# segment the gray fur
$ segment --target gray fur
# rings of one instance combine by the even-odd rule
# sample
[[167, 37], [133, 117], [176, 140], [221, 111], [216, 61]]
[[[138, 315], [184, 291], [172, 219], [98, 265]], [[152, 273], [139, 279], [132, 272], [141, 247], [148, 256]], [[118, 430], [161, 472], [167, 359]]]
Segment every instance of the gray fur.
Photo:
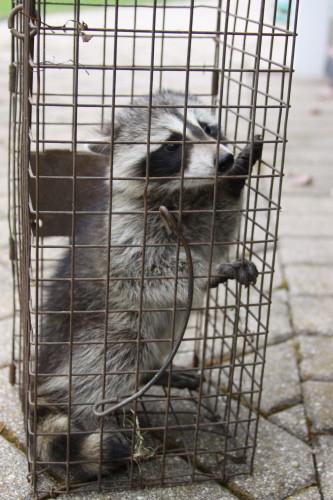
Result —
[[[97, 474], [98, 469], [100, 434], [100, 422], [93, 414], [92, 405], [100, 399], [120, 399], [136, 390], [136, 368], [138, 363], [141, 381], [147, 372], [156, 370], [171, 347], [173, 335], [177, 335], [181, 312], [176, 313], [175, 332], [172, 331], [173, 313], [159, 310], [174, 307], [176, 260], [175, 237], [168, 235], [157, 212], [161, 205], [167, 206], [177, 219], [181, 208], [181, 228], [191, 247], [195, 278], [194, 306], [200, 306], [208, 288], [233, 277], [246, 285], [256, 280], [257, 272], [252, 263], [238, 261], [226, 267], [228, 258], [227, 246], [219, 243], [234, 242], [238, 225], [243, 181], [238, 185], [224, 175], [219, 175], [216, 187], [216, 215], [213, 235], [213, 204], [216, 169], [216, 141], [203, 132], [200, 122], [216, 127], [216, 118], [206, 109], [193, 108], [201, 103], [193, 97], [189, 96], [187, 137], [192, 140], [213, 142], [188, 146], [187, 165], [183, 173], [182, 204], [180, 208], [180, 174], [161, 180], [150, 179], [148, 184], [144, 178], [128, 181], [125, 177], [138, 177], [138, 165], [147, 158], [147, 145], [113, 145], [112, 176], [123, 179], [113, 181], [112, 211], [125, 213], [112, 215], [110, 260], [108, 302], [106, 302], [107, 251], [105, 248], [76, 248], [74, 257], [75, 277], [88, 279], [75, 282], [73, 310], [77, 311], [72, 318], [72, 338], [74, 342], [71, 355], [72, 370], [71, 387], [71, 441], [78, 451], [68, 457], [73, 460], [84, 460], [93, 462], [70, 468], [80, 476]], [[37, 431], [52, 435], [37, 438], [37, 453], [42, 461], [66, 461], [66, 441], [62, 440], [63, 454], [54, 452], [56, 438], [51, 433], [67, 434], [69, 391], [69, 356], [71, 292], [69, 281], [52, 285], [46, 305], [47, 309], [63, 313], [47, 315], [42, 330], [42, 341], [64, 343], [60, 345], [44, 345], [40, 348], [38, 372], [49, 376], [40, 376], [38, 386], [38, 414]], [[167, 141], [172, 132], [183, 133], [183, 113], [184, 95], [166, 91], [153, 95], [153, 105], [179, 105], [178, 109], [152, 109], [150, 141]], [[116, 117], [114, 138], [116, 142], [147, 141], [148, 125], [148, 109], [143, 107], [122, 110]], [[116, 469], [117, 455], [122, 462], [130, 455], [130, 445], [124, 432], [111, 433], [116, 427], [113, 419], [104, 419], [103, 436], [103, 474]], [[108, 217], [92, 216], [81, 223], [77, 222], [77, 243], [84, 244], [108, 245]], [[180, 248], [179, 256], [176, 307], [183, 308], [187, 297], [187, 268], [184, 250]], [[101, 139], [102, 143], [90, 145], [91, 150], [97, 153], [111, 156], [110, 146], [111, 128], [107, 127]], [[63, 259], [56, 273], [57, 278], [70, 278], [71, 256], [70, 251]], [[109, 185], [101, 187], [96, 204], [102, 209], [108, 208]], [[143, 253], [141, 246], [145, 242], [144, 275], [153, 279], [145, 280], [142, 294], [141, 274]], [[248, 163], [236, 174], [246, 176], [249, 168], [250, 148], [245, 155]], [[210, 242], [214, 239], [213, 268], [209, 269]], [[147, 190], [147, 217], [143, 215], [145, 190]], [[148, 97], [135, 100], [136, 105], [147, 105]], [[138, 352], [138, 326], [140, 321], [141, 325], [139, 336], [143, 341]], [[220, 144], [220, 156], [228, 151], [225, 144]], [[151, 152], [158, 150], [161, 145], [151, 145]], [[139, 314], [141, 301], [143, 309], [153, 309]], [[82, 437], [78, 433], [83, 430], [91, 432]], [[253, 154], [252, 165], [259, 156]], [[202, 213], [189, 213], [200, 209]], [[102, 312], [109, 309], [107, 317]], [[103, 376], [105, 364], [107, 375]], [[108, 342], [105, 349], [105, 336]]]

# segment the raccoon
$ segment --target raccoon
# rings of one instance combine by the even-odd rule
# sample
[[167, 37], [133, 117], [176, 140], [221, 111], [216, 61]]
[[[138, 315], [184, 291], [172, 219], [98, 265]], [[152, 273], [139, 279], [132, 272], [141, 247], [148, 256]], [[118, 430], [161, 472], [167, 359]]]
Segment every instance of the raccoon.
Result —
[[[188, 295], [187, 266], [184, 249], [175, 247], [176, 237], [167, 233], [160, 219], [159, 208], [164, 205], [179, 222], [183, 233], [191, 248], [194, 271], [194, 290], [193, 307], [201, 306], [205, 295], [211, 287], [234, 278], [247, 287], [256, 282], [258, 271], [252, 262], [242, 259], [229, 263], [226, 243], [234, 241], [237, 233], [244, 184], [249, 171], [261, 155], [262, 143], [258, 136], [235, 158], [227, 146], [227, 139], [218, 128], [216, 117], [193, 96], [188, 95], [186, 123], [184, 128], [184, 94], [165, 90], [153, 94], [151, 111], [148, 97], [137, 98], [131, 106], [116, 114], [113, 131], [109, 125], [102, 130], [102, 138], [89, 146], [92, 153], [111, 159], [112, 195], [109, 183], [103, 185], [94, 202], [95, 215], [87, 218], [77, 218], [74, 256], [70, 249], [58, 265], [45, 307], [57, 313], [45, 316], [38, 359], [36, 453], [41, 461], [65, 466], [67, 459], [70, 463], [70, 473], [79, 478], [96, 476], [102, 461], [102, 474], [109, 474], [123, 466], [130, 459], [132, 446], [127, 432], [115, 423], [114, 418], [104, 416], [102, 439], [100, 434], [101, 422], [93, 413], [93, 404], [102, 399], [120, 400], [134, 391], [158, 369], [171, 348], [183, 312], [171, 310], [183, 308]], [[199, 378], [175, 372], [172, 379], [173, 386], [195, 389]], [[211, 239], [213, 243], [212, 266], [209, 270]], [[74, 277], [74, 284], [71, 290], [70, 277]], [[149, 130], [149, 157], [147, 144]]]

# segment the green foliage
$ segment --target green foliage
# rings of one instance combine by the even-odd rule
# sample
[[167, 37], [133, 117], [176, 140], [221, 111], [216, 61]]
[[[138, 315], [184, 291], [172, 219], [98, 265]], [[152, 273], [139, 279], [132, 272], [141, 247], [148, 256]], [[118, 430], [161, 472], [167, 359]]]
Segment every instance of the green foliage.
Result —
[[0, 19], [1, 19], [7, 18], [9, 11], [10, 13], [11, 7], [11, 0], [0, 0]]
[[[45, 4], [47, 8], [47, 12], [58, 11], [64, 10], [72, 7], [75, 1], [80, 1], [81, 8], [87, 5], [97, 5], [101, 6], [108, 5], [114, 5], [116, 0], [40, 0], [41, 5]], [[12, 0], [0, 0], [0, 19], [7, 18], [8, 14], [11, 10]], [[119, 0], [119, 4], [133, 4], [134, 6], [135, 0]], [[149, 0], [141, 0], [141, 3], [145, 3], [149, 2]], [[38, 8], [38, 0], [36, 0], [36, 5]]]

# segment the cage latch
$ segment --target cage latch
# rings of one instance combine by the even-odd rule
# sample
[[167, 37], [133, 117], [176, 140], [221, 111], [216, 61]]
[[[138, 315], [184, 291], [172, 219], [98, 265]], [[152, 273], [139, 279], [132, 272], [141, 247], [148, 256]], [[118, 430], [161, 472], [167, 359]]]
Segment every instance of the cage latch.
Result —
[[177, 222], [166, 207], [162, 206], [159, 208], [162, 221], [169, 235], [173, 231], [179, 239], [185, 250], [188, 270], [188, 293], [183, 320], [179, 335], [163, 365], [156, 374], [152, 377], [150, 381], [134, 394], [121, 401], [105, 411], [99, 411], [98, 408], [110, 404], [115, 403], [116, 399], [107, 400], [103, 400], [96, 402], [93, 408], [93, 413], [97, 416], [102, 417], [110, 414], [130, 403], [144, 394], [152, 385], [156, 384], [161, 376], [166, 372], [178, 350], [184, 336], [187, 326], [192, 307], [194, 284], [193, 266], [190, 248]]
[[[23, 40], [25, 37], [25, 33], [22, 33], [17, 30], [14, 26], [14, 20], [17, 13], [23, 11], [23, 4], [19, 4], [10, 11], [8, 18], [8, 27], [12, 35], [19, 39]], [[37, 27], [34, 26], [30, 31], [29, 36], [33, 36], [36, 35], [37, 31]]]
[[11, 385], [15, 385], [16, 381], [16, 367], [14, 363], [10, 363], [9, 368], [9, 382]]
[[212, 73], [212, 81], [211, 92], [213, 96], [217, 96], [218, 94], [219, 87], [220, 71], [219, 69], [214, 69]]
[[10, 64], [9, 69], [9, 91], [12, 93], [16, 93], [17, 90], [16, 85], [17, 68], [15, 64]]
[[16, 244], [14, 238], [11, 236], [10, 235], [9, 242], [9, 259], [12, 261], [16, 260]]

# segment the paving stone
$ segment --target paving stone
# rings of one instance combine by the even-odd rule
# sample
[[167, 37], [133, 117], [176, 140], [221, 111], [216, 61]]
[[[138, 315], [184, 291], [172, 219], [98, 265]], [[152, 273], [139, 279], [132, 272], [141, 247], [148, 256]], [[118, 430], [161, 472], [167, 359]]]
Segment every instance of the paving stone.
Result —
[[292, 215], [288, 215], [288, 213], [283, 213], [280, 218], [279, 231], [279, 237], [286, 237], [295, 238], [298, 237], [329, 237], [333, 238], [333, 227], [331, 215], [310, 215], [307, 213], [299, 213], [295, 210]]
[[228, 485], [233, 492], [243, 498], [248, 498], [252, 500], [280, 500], [303, 488], [315, 484], [315, 474], [312, 456], [310, 447], [295, 437], [291, 435], [282, 429], [264, 419], [260, 420], [257, 442], [257, 446], [254, 464], [254, 471], [252, 476], [245, 477], [238, 477], [230, 481]]
[[278, 290], [273, 290], [272, 297], [272, 302], [270, 314], [269, 330], [268, 339], [268, 344], [276, 343], [287, 339], [294, 334], [293, 332], [290, 320], [289, 307], [287, 303], [288, 298], [287, 291], [283, 289]]
[[302, 265], [294, 264], [285, 266], [285, 273], [289, 288], [291, 294], [325, 296], [330, 295], [333, 303], [333, 265]]
[[327, 382], [308, 381], [303, 383], [303, 390], [304, 402], [306, 414], [311, 423], [312, 432], [333, 432], [333, 383]]
[[129, 500], [187, 500], [190, 498], [193, 500], [213, 499], [222, 500], [233, 500], [238, 498], [225, 488], [220, 486], [213, 482], [208, 483], [192, 484], [184, 486], [147, 488], [143, 489], [124, 490], [120, 492], [115, 491], [115, 492], [104, 494], [93, 493], [89, 494], [84, 493], [80, 494], [63, 495], [61, 498], [65, 500], [81, 500], [96, 499]]
[[[3, 162], [3, 168], [0, 170], [1, 176], [3, 180], [0, 184], [0, 198], [5, 205], [6, 209], [7, 207], [8, 192], [7, 181], [7, 161], [6, 159], [7, 155], [7, 140], [6, 142], [2, 147], [0, 144], [0, 147], [3, 152], [2, 154], [1, 152], [1, 163]], [[4, 161], [4, 160], [6, 160], [6, 164]], [[7, 127], [6, 130], [8, 130]]]
[[25, 441], [25, 436], [23, 420], [23, 415], [21, 410], [21, 406], [18, 395], [18, 390], [17, 386], [10, 386], [8, 379], [8, 369], [0, 369], [0, 423], [5, 426], [7, 430], [11, 433], [24, 445]]
[[[8, 227], [8, 209], [7, 204], [3, 198], [5, 197], [1, 196], [0, 197], [0, 220], [1, 222], [4, 221]], [[3, 237], [1, 234], [0, 239], [0, 244], [3, 238]], [[0, 176], [2, 172], [0, 170]]]
[[[4, 263], [4, 262], [0, 260], [1, 291], [0, 312], [0, 319], [4, 318], [8, 318], [12, 316], [13, 308], [12, 283], [12, 275], [8, 262]], [[0, 223], [0, 232], [2, 226]]]
[[[97, 493], [97, 486], [88, 482], [85, 484], [80, 485], [80, 491], [70, 494], [61, 495], [61, 498], [69, 500], [88, 500], [99, 499], [104, 500], [108, 499], [117, 500], [133, 500], [186, 499], [190, 497], [195, 499], [212, 498], [222, 500], [232, 500], [238, 498], [226, 488], [213, 481], [197, 483], [191, 483], [183, 485], [165, 486], [141, 488], [121, 489], [112, 490], [115, 486], [111, 476], [109, 484], [107, 477], [103, 480], [101, 493]], [[39, 494], [47, 494], [52, 488], [57, 488], [58, 484], [45, 474], [38, 483], [37, 488]], [[188, 466], [187, 462], [174, 456], [170, 461], [172, 460], [174, 468], [177, 474], [181, 470], [188, 470]], [[149, 467], [153, 462], [145, 462], [145, 467]], [[156, 471], [156, 481], [160, 471], [160, 467]], [[109, 485], [110, 490], [107, 489]]]
[[271, 415], [268, 419], [286, 430], [300, 439], [304, 441], [308, 441], [308, 431], [304, 412], [304, 408], [302, 404], [299, 404], [287, 409]]
[[[7, 214], [7, 205], [1, 197], [0, 202], [0, 207], [1, 205], [3, 210], [0, 214], [0, 223], [1, 227], [0, 242], [1, 255], [0, 256], [1, 262], [5, 262], [10, 269], [9, 252], [9, 248], [8, 250], [9, 242], [9, 226], [8, 222], [7, 215], [3, 216], [4, 211]], [[4, 178], [1, 175], [0, 173], [0, 178]]]
[[[304, 139], [309, 140], [309, 138], [305, 138], [305, 131], [309, 133], [310, 126], [302, 129], [299, 125], [300, 137], [296, 137], [294, 133], [291, 142], [290, 140], [287, 147], [286, 162], [288, 173], [296, 167], [304, 171], [309, 172], [316, 177], [319, 175], [321, 170], [326, 170], [326, 174], [327, 176], [327, 171], [331, 164], [331, 159], [328, 154], [326, 157], [323, 155], [318, 156], [318, 151], [322, 146], [323, 150], [327, 146], [332, 145], [332, 140], [327, 130], [327, 126], [331, 126], [333, 118], [321, 115], [319, 119], [322, 122], [320, 127], [323, 132], [322, 140], [316, 137], [315, 140], [315, 144], [308, 142], [307, 147], [302, 149], [302, 141], [304, 144]], [[324, 123], [326, 123], [326, 128], [324, 124]]]
[[[280, 263], [279, 259], [275, 258], [274, 266], [273, 283], [273, 291], [281, 291], [281, 284], [283, 284], [284, 278], [284, 272]], [[273, 250], [269, 250], [266, 252], [265, 259], [266, 263], [270, 265], [271, 266], [273, 266], [273, 262], [274, 258], [273, 254]], [[270, 281], [268, 278], [266, 283], [265, 281], [265, 284], [267, 288], [267, 293], [268, 291], [268, 286], [270, 285]], [[258, 262], [258, 266], [259, 268], [263, 265], [262, 264]], [[262, 258], [264, 258], [264, 254], [262, 252]]]
[[274, 412], [300, 402], [301, 396], [297, 366], [295, 349], [293, 342], [290, 341], [268, 347], [266, 353], [266, 362], [264, 374], [263, 390], [261, 399], [260, 408], [265, 414]]
[[286, 216], [287, 217], [291, 214], [307, 215], [311, 214], [312, 217], [325, 215], [325, 218], [333, 213], [333, 197], [322, 197], [318, 198], [310, 195], [306, 196], [305, 194], [298, 197], [282, 196], [282, 207], [281, 220]]
[[[296, 129], [293, 133], [293, 141], [290, 142], [290, 147], [288, 148], [288, 154], [295, 149], [298, 150], [300, 155], [305, 154], [311, 159], [313, 165], [320, 162], [322, 156], [318, 151], [318, 146], [325, 144], [329, 144], [333, 141], [328, 127], [332, 120], [329, 111], [332, 110], [332, 103], [327, 101], [325, 103], [317, 99], [313, 99], [312, 106], [307, 109], [306, 108], [291, 117], [291, 121]], [[318, 127], [322, 131], [320, 135], [313, 132], [312, 127]], [[298, 143], [303, 144], [305, 147], [300, 150]], [[304, 119], [306, 117], [307, 124]]]
[[331, 183], [327, 182], [327, 177], [323, 175], [312, 180], [312, 184], [299, 186], [294, 184], [291, 178], [307, 173], [311, 175], [313, 173], [310, 168], [308, 172], [304, 169], [294, 169], [291, 173], [293, 175], [289, 178], [286, 178], [284, 182], [283, 188], [285, 195], [292, 196], [297, 196], [310, 195], [319, 197], [322, 196], [330, 196], [332, 185]]
[[[333, 146], [332, 141], [332, 135], [327, 127], [332, 123], [332, 119], [327, 114], [323, 113], [323, 123], [326, 122], [327, 126], [321, 127], [320, 125], [321, 135], [311, 133], [311, 125], [316, 126], [315, 113], [308, 113], [306, 115], [311, 123], [310, 127], [301, 122], [301, 116], [298, 116], [298, 130], [293, 133], [293, 140], [290, 144], [290, 152], [298, 153], [299, 157], [303, 159], [302, 153], [306, 155], [309, 164], [312, 165], [312, 170], [315, 174], [322, 165], [327, 166], [331, 165], [327, 161], [327, 156], [320, 154], [326, 147], [330, 148]], [[317, 115], [317, 124], [321, 123], [318, 114]], [[306, 146], [300, 151], [302, 143]], [[301, 166], [302, 159], [298, 162]], [[319, 110], [316, 105], [316, 110]]]
[[333, 301], [332, 297], [327, 297], [323, 296], [319, 297], [313, 296], [290, 296], [290, 303], [294, 332], [299, 333], [307, 332], [320, 333], [326, 335], [333, 335], [333, 309], [332, 305]]
[[[123, 499], [132, 499], [143, 498], [146, 500], [153, 500], [161, 498], [179, 499], [188, 498], [188, 494], [197, 499], [206, 498], [212, 498], [230, 500], [237, 498], [225, 488], [223, 488], [215, 482], [208, 483], [192, 484], [185, 486], [177, 486], [160, 489], [161, 488], [134, 489], [130, 491], [124, 490], [120, 492], [105, 493], [100, 495], [96, 493], [88, 487], [91, 491], [86, 493], [69, 495], [61, 498], [76, 499], [95, 499], [99, 498], [104, 499], [109, 498], [122, 500]], [[166, 474], [172, 478], [182, 471], [185, 479], [191, 475], [187, 476], [185, 474], [192, 470], [188, 463], [176, 457], [170, 458], [166, 469]], [[44, 475], [38, 486], [39, 493], [44, 493], [57, 486], [48, 475]], [[147, 461], [144, 466], [147, 470], [147, 477], [154, 478], [153, 472], [152, 468], [156, 467], [156, 463]], [[13, 421], [8, 419], [5, 421], [6, 429], [16, 430]], [[11, 408], [5, 408], [6, 415], [13, 416]], [[11, 437], [16, 437], [19, 433], [19, 438], [22, 438], [20, 431], [11, 433]], [[157, 466], [156, 476], [161, 472]], [[6, 385], [1, 379], [0, 380], [1, 385]], [[17, 415], [17, 421], [21, 420], [19, 415]], [[14, 394], [6, 394], [11, 398]], [[178, 471], [176, 473], [172, 474], [172, 470]], [[17, 405], [19, 401], [15, 401]], [[23, 430], [23, 422], [21, 424]], [[0, 500], [2, 499], [0, 494]]]
[[317, 336], [300, 336], [298, 339], [299, 343], [300, 363], [301, 374], [302, 380], [307, 380], [309, 379], [319, 381], [333, 381], [333, 365], [332, 361], [333, 343], [333, 338], [316, 335]]
[[309, 237], [303, 237], [301, 238], [281, 238], [279, 245], [280, 254], [282, 255], [282, 260], [285, 265], [292, 264], [309, 264], [311, 265], [318, 264], [333, 265], [333, 242], [331, 239], [323, 238], [318, 238], [314, 239]]
[[[321, 496], [318, 487], [310, 487], [295, 494], [288, 497], [286, 500], [321, 500]], [[327, 500], [329, 500], [328, 497]]]
[[[22, 452], [10, 442], [5, 439], [4, 437], [0, 436], [0, 466], [1, 470], [0, 481], [0, 500], [32, 500], [36, 498], [33, 494], [30, 484], [28, 481], [28, 467], [26, 455]], [[46, 491], [50, 491], [51, 487], [55, 485], [55, 483], [47, 474], [41, 474], [39, 479], [41, 487]]]
[[[8, 210], [7, 209], [7, 202], [4, 202], [3, 198], [0, 195], [0, 207], [2, 207], [2, 211], [0, 211], [0, 224], [1, 228], [0, 241], [0, 250], [1, 248], [0, 258], [1, 262], [4, 262], [11, 269], [11, 263], [9, 257], [9, 250], [10, 230], [7, 215]], [[3, 176], [0, 172], [0, 180]], [[0, 155], [1, 153], [1, 147], [0, 149]]]
[[11, 346], [12, 332], [12, 318], [7, 319], [0, 319], [0, 347], [1, 345], [0, 352], [0, 370], [3, 365], [8, 364], [11, 360], [12, 344]]
[[[295, 334], [294, 333], [291, 325], [288, 302], [288, 295], [286, 289], [276, 289], [272, 291], [270, 317], [269, 321], [267, 341], [269, 345], [286, 340]], [[259, 314], [259, 310], [252, 306], [251, 310], [253, 315], [249, 315], [247, 319], [247, 323], [249, 331], [257, 331], [257, 318]], [[263, 325], [266, 325], [267, 315], [267, 308], [262, 308], [260, 312]], [[262, 335], [259, 339], [258, 347], [263, 347], [266, 343], [266, 338]], [[241, 315], [246, 312], [242, 310]]]
[[[315, 107], [316, 113], [313, 112], [313, 107], [306, 108], [293, 117], [291, 111], [291, 122], [295, 128], [293, 131], [293, 141], [288, 142], [288, 154], [295, 149], [299, 151], [299, 155], [306, 154], [310, 157], [313, 165], [320, 164], [321, 156], [317, 151], [321, 151], [320, 146], [324, 149], [326, 144], [329, 147], [332, 142], [332, 135], [327, 127], [322, 127], [322, 122], [327, 124], [331, 123], [331, 118], [327, 112], [332, 107], [331, 102], [326, 101], [326, 106], [321, 102], [316, 99], [312, 103]], [[322, 133], [319, 134], [313, 133], [312, 127], [318, 127]], [[299, 147], [302, 143], [304, 147], [302, 149]], [[304, 117], [308, 123], [305, 123]], [[311, 154], [314, 156], [311, 158]]]
[[[313, 164], [313, 160], [311, 156], [304, 156], [300, 154], [299, 150], [300, 146], [295, 144], [295, 150], [290, 152], [291, 160], [287, 162], [286, 178], [285, 181], [287, 182], [293, 179], [294, 176], [299, 176], [305, 174], [312, 176], [312, 183], [305, 185], [297, 185], [296, 187], [301, 191], [305, 190], [305, 188], [313, 188], [325, 178], [330, 178], [330, 170], [332, 163], [331, 158], [326, 154], [326, 158], [320, 159], [320, 163], [317, 162], [316, 167], [314, 172]], [[297, 153], [299, 157], [297, 162]], [[315, 150], [314, 154], [318, 154]], [[313, 190], [310, 194], [313, 195]]]
[[[7, 353], [8, 347], [7, 340], [10, 344], [9, 336], [4, 331], [4, 325], [2, 320], [8, 318], [12, 318], [13, 308], [12, 277], [11, 265], [8, 257], [9, 253], [8, 246], [9, 236], [8, 221], [4, 218], [0, 218], [0, 266], [1, 288], [0, 315], [0, 336], [4, 335], [6, 342], [4, 349], [0, 354], [0, 362]], [[5, 327], [11, 328], [8, 321]], [[0, 204], [3, 206], [1, 199]]]
[[[153, 500], [158, 498], [175, 498], [188, 498], [189, 493], [195, 498], [207, 498], [230, 499], [237, 498], [228, 491], [228, 490], [213, 482], [211, 483], [199, 484], [167, 488], [165, 492], [165, 497], [160, 492], [159, 488], [143, 490], [137, 489], [129, 492], [123, 491], [119, 493], [112, 492], [112, 498], [118, 499], [135, 499], [138, 497], [142, 497], [147, 500]], [[24, 434], [22, 416], [19, 410], [19, 403], [16, 392], [7, 382], [7, 370], [0, 371], [0, 407], [1, 415], [5, 415], [3, 423], [10, 432], [12, 438], [18, 437], [21, 443], [24, 439]], [[171, 472], [172, 468], [176, 468], [178, 475], [181, 468], [184, 468], [184, 475], [192, 469], [187, 463], [179, 458], [175, 457], [169, 460], [169, 465], [166, 470], [170, 477], [174, 477]], [[98, 495], [94, 492], [85, 494], [83, 497], [80, 495], [68, 496], [68, 498], [92, 498], [110, 498], [110, 493], [103, 495]], [[47, 476], [42, 478], [42, 483], [39, 487], [40, 491], [44, 491], [45, 486], [48, 492], [52, 486], [51, 479]], [[152, 472], [149, 468], [156, 466], [152, 462], [144, 464], [148, 471], [147, 476], [153, 477]], [[160, 473], [160, 468], [157, 472]]]
[[28, 499], [30, 496], [30, 486], [27, 480], [27, 475], [28, 473], [26, 456], [0, 435], [0, 463], [1, 467], [0, 486], [0, 500], [11, 500], [13, 499], [18, 500]]
[[333, 435], [329, 436], [314, 436], [314, 444], [316, 451], [317, 465], [322, 492], [324, 500], [331, 500], [333, 497]]

